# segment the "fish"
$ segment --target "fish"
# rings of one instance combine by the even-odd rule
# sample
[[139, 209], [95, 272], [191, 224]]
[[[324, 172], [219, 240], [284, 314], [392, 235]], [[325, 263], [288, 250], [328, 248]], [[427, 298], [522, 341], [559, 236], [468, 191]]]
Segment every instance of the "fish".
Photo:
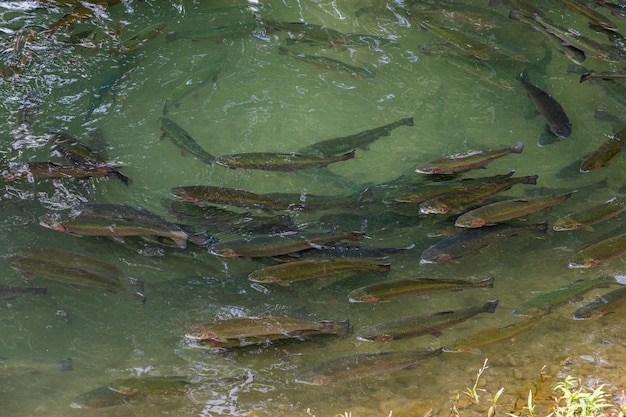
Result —
[[497, 51], [482, 40], [475, 36], [468, 34], [467, 31], [456, 30], [442, 25], [423, 20], [419, 23], [426, 29], [438, 36], [446, 42], [458, 49], [463, 53], [481, 60], [488, 60], [493, 59], [493, 54]]
[[614, 71], [610, 71], [594, 72], [587, 71], [582, 74], [580, 78], [580, 83], [588, 80], [594, 78], [598, 78], [604, 80], [622, 80], [626, 79], [626, 70], [618, 70]]
[[527, 315], [531, 316], [539, 313], [543, 310], [547, 308], [553, 309], [558, 306], [576, 299], [580, 297], [587, 292], [599, 287], [606, 287], [613, 283], [618, 283], [613, 276], [601, 276], [593, 279], [582, 279], [574, 281], [564, 286], [554, 290], [540, 293], [517, 304], [513, 309], [513, 315]]
[[115, 380], [111, 382], [107, 385], [108, 389], [117, 393], [129, 396], [144, 395], [177, 395], [185, 393], [194, 386], [185, 376], [140, 376]]
[[189, 153], [201, 161], [207, 164], [215, 163], [216, 157], [207, 152], [195, 141], [191, 135], [171, 119], [165, 116], [162, 116], [158, 118], [160, 128], [163, 132], [162, 137], [168, 137], [174, 145], [181, 149], [183, 153]]
[[184, 200], [192, 202], [198, 205], [214, 204], [223, 205], [230, 205], [247, 209], [252, 208], [256, 208], [273, 211], [278, 210], [302, 210], [306, 209], [306, 204], [290, 203], [267, 196], [238, 189], [216, 186], [181, 186], [172, 188], [169, 192], [173, 195]]
[[67, 132], [58, 131], [49, 131], [52, 148], [63, 156], [69, 163], [73, 163], [80, 166], [95, 167], [109, 167], [114, 172], [116, 172], [117, 176], [125, 184], [130, 184], [130, 179], [114, 167], [108, 164], [106, 160], [103, 156], [75, 137]]
[[258, 23], [251, 23], [239, 22], [232, 25], [226, 25], [213, 28], [206, 28], [199, 25], [185, 30], [180, 30], [168, 32], [166, 35], [166, 41], [171, 42], [182, 39], [194, 41], [217, 40], [225, 39], [234, 37], [243, 38], [244, 35], [250, 34], [259, 27]]
[[375, 72], [369, 69], [355, 66], [346, 63], [342, 61], [322, 56], [312, 55], [296, 52], [284, 47], [279, 47], [279, 54], [289, 56], [299, 61], [322, 68], [334, 70], [341, 70], [349, 73], [356, 78], [375, 78]]
[[590, 25], [599, 27], [605, 30], [612, 31], [617, 31], [618, 29], [615, 23], [614, 23], [608, 19], [602, 14], [591, 8], [585, 4], [577, 0], [561, 0], [563, 4], [564, 4], [571, 9], [590, 20]]
[[111, 49], [112, 53], [124, 54], [136, 51], [156, 38], [158, 34], [162, 32], [166, 25], [164, 22], [157, 22], [146, 27], [136, 33], [129, 38], [122, 41], [122, 45], [118, 48]]
[[426, 174], [447, 175], [466, 171], [483, 167], [496, 159], [512, 153], [523, 153], [524, 146], [522, 142], [518, 142], [513, 146], [497, 150], [492, 150], [486, 151], [480, 150], [476, 150], [461, 154], [455, 154], [431, 161], [425, 162], [419, 165], [415, 170], [418, 173]]
[[575, 191], [560, 195], [530, 197], [518, 199], [506, 200], [489, 204], [467, 212], [458, 217], [455, 222], [456, 227], [474, 228], [478, 227], [494, 225], [498, 223], [522, 217], [528, 214], [554, 206], [563, 202], [570, 198]]
[[562, 138], [567, 138], [571, 135], [572, 127], [568, 117], [563, 108], [555, 98], [547, 92], [543, 90], [526, 80], [523, 73], [520, 73], [519, 79], [537, 109], [547, 122], [550, 130], [555, 135]]
[[294, 282], [298, 282], [311, 279], [353, 272], [374, 271], [378, 272], [390, 270], [390, 264], [380, 264], [362, 260], [347, 259], [335, 258], [336, 259], [307, 260], [303, 260], [274, 265], [257, 270], [248, 275], [249, 281], [263, 283], [273, 283], [283, 285], [290, 285]]
[[259, 235], [250, 237], [219, 242], [210, 246], [208, 250], [211, 254], [224, 257], [261, 257], [283, 255], [317, 247], [318, 246], [341, 241], [358, 241], [364, 238], [364, 233], [355, 231], [353, 232], [288, 232], [279, 234], [267, 235]]
[[596, 267], [602, 262], [612, 257], [614, 257], [626, 252], [626, 234], [621, 234], [600, 241], [590, 245], [582, 249], [573, 256], [568, 265], [569, 268], [585, 268]]
[[221, 63], [212, 63], [214, 64], [205, 65], [187, 77], [185, 81], [177, 85], [167, 98], [164, 104], [163, 113], [164, 115], [168, 114], [169, 110], [173, 105], [178, 106], [182, 100], [184, 98], [193, 92], [196, 91], [209, 82], [215, 83], [222, 68]]
[[319, 155], [305, 155], [293, 153], [253, 152], [228, 155], [221, 155], [215, 159], [214, 163], [233, 169], [239, 168], [289, 172], [310, 168], [324, 168], [333, 163], [353, 159], [355, 156], [355, 149], [342, 154], [318, 156]]
[[285, 337], [297, 337], [303, 332], [312, 332], [342, 334], [349, 330], [349, 321], [334, 322], [329, 320], [317, 321], [310, 321], [278, 316], [268, 316], [266, 317], [236, 317], [208, 322], [198, 323], [189, 326], [185, 333], [186, 338], [194, 340], [211, 340], [217, 342], [227, 342], [232, 339], [251, 338], [262, 338], [266, 336], [281, 335]]
[[325, 385], [337, 383], [343, 383], [358, 379], [375, 377], [414, 366], [423, 361], [437, 356], [442, 353], [442, 348], [433, 350], [424, 350], [368, 353], [351, 355], [330, 360], [298, 373], [295, 378], [295, 382], [310, 385]]
[[321, 156], [328, 155], [336, 155], [343, 154], [352, 150], [357, 149], [368, 150], [369, 145], [381, 137], [385, 136], [389, 136], [394, 129], [400, 126], [414, 126], [414, 119], [410, 117], [400, 119], [396, 121], [373, 129], [365, 130], [353, 135], [342, 137], [334, 138], [318, 142], [300, 149], [297, 153], [305, 155], [310, 154]]
[[463, 309], [455, 311], [451, 310], [423, 315], [410, 316], [390, 321], [377, 324], [366, 328], [357, 335], [357, 339], [363, 341], [389, 341], [428, 334], [439, 335], [442, 330], [451, 327], [468, 319], [480, 313], [494, 313], [499, 301], [497, 300], [490, 300], [479, 306], [473, 306]]
[[580, 173], [586, 173], [600, 168], [604, 166], [614, 157], [623, 150], [622, 149], [626, 140], [626, 126], [624, 126], [611, 137], [606, 140], [595, 150], [582, 161], [580, 168]]
[[443, 214], [461, 211], [467, 207], [477, 204], [503, 191], [505, 191], [517, 184], [526, 184], [535, 185], [538, 177], [536, 174], [522, 177], [515, 177], [507, 176], [488, 182], [476, 184], [463, 189], [444, 194], [422, 202], [419, 208], [419, 214]]
[[119, 178], [125, 185], [129, 185], [129, 179], [113, 167], [107, 166], [84, 167], [73, 165], [62, 165], [46, 161], [35, 161], [33, 162], [13, 164], [0, 172], [0, 177], [3, 182], [11, 182], [26, 179], [31, 182], [41, 179], [63, 179], [67, 178], [82, 179], [86, 179], [94, 177], [112, 177]]
[[626, 196], [620, 195], [612, 198], [600, 204], [595, 204], [583, 210], [565, 216], [556, 220], [553, 226], [553, 231], [566, 231], [584, 229], [588, 229], [593, 225], [614, 217], [626, 210]]
[[79, 396], [74, 397], [70, 404], [70, 408], [88, 409], [92, 409], [116, 406], [128, 403], [135, 400], [137, 397], [122, 394], [112, 390], [107, 386], [102, 386], [77, 395]]
[[522, 232], [527, 232], [537, 234], [544, 234], [547, 230], [547, 223], [543, 222], [529, 225], [519, 224], [507, 224], [505, 223], [497, 225], [471, 229], [465, 229], [453, 235], [447, 237], [432, 245], [423, 251], [420, 260], [420, 264], [439, 263], [462, 258], [475, 253], [495, 242], [514, 236]]
[[378, 282], [362, 287], [355, 289], [348, 294], [348, 300], [353, 303], [360, 302], [380, 302], [403, 297], [414, 296], [419, 296], [439, 291], [460, 291], [470, 288], [492, 288], [494, 283], [494, 277], [477, 280], [426, 278], [402, 278], [389, 280]]
[[58, 213], [44, 215], [39, 218], [41, 226], [53, 230], [79, 236], [111, 236], [121, 238], [125, 236], [137, 236], [144, 235], [161, 236], [173, 240], [179, 248], [185, 249], [189, 235], [177, 225], [143, 208], [125, 205], [101, 203], [102, 204], [83, 204], [75, 211], [68, 215], [62, 215]]
[[573, 316], [575, 320], [582, 320], [586, 319], [599, 318], [615, 312], [625, 307], [626, 307], [626, 285], [619, 286], [620, 287], [598, 297], [577, 309]]
[[26, 294], [42, 296], [46, 294], [48, 288], [42, 287], [34, 287], [14, 286], [0, 285], [0, 300], [7, 300], [16, 298], [19, 295]]
[[505, 326], [497, 327], [489, 327], [480, 329], [463, 335], [441, 348], [445, 352], [473, 352], [477, 351], [479, 347], [510, 340], [534, 326], [543, 316], [549, 312], [549, 308], [536, 314]]
[[401, 253], [414, 248], [414, 243], [404, 247], [369, 247], [359, 246], [355, 247], [351, 246], [329, 246], [321, 245], [317, 247], [298, 252], [295, 256], [291, 254], [273, 258], [285, 262], [308, 259], [327, 259], [331, 258], [354, 259], [367, 259], [378, 260], [387, 258], [391, 255]]

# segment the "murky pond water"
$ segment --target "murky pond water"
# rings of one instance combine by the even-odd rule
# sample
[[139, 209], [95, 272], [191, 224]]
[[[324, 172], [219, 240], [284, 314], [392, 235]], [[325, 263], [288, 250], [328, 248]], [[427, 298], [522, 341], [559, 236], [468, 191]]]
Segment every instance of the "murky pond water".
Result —
[[[0, 254], [22, 246], [55, 247], [107, 260], [144, 285], [145, 305], [126, 294], [75, 286], [17, 272], [6, 262], [0, 263], [1, 285], [47, 287], [45, 297], [22, 295], [0, 301], [0, 414], [9, 416], [126, 415], [274, 416], [305, 415], [331, 416], [349, 409], [359, 416], [403, 415], [448, 414], [456, 394], [472, 384], [477, 369], [489, 358], [489, 368], [482, 382], [489, 394], [505, 386], [502, 403], [511, 409], [543, 371], [555, 377], [571, 373], [588, 381], [601, 381], [617, 394], [626, 364], [623, 311], [595, 320], [572, 320], [574, 309], [609, 289], [594, 289], [581, 299], [554, 309], [529, 330], [508, 342], [484, 346], [479, 353], [444, 353], [407, 368], [372, 377], [319, 386], [295, 383], [296, 374], [334, 358], [360, 353], [435, 350], [476, 329], [510, 324], [523, 319], [510, 314], [518, 302], [578, 280], [625, 273], [622, 259], [617, 256], [592, 269], [568, 269], [568, 261], [577, 250], [623, 229], [619, 216], [597, 225], [593, 231], [553, 232], [555, 219], [622, 193], [625, 176], [623, 155], [617, 155], [606, 167], [581, 175], [577, 162], [620, 128], [626, 97], [607, 94], [601, 81], [578, 82], [583, 69], [543, 42], [544, 36], [508, 16], [511, 5], [482, 2], [351, 2], [317, 1], [279, 2], [132, 1], [74, 9], [70, 2], [1, 1], [3, 77], [0, 92], [3, 175], [18, 164], [37, 161], [64, 162], [51, 150], [49, 131], [63, 130], [102, 152], [132, 181], [128, 186], [117, 179], [25, 179], [4, 183], [0, 203]], [[167, 208], [173, 186], [208, 185], [242, 189], [259, 194], [294, 193], [293, 203], [306, 203], [307, 194], [333, 196], [335, 201], [323, 210], [254, 212], [255, 216], [290, 215], [293, 231], [361, 231], [367, 234], [364, 247], [414, 247], [378, 262], [392, 265], [387, 273], [368, 272], [283, 285], [251, 283], [247, 275], [267, 265], [264, 259], [224, 258], [209, 253], [206, 246], [189, 245], [185, 251], [166, 246], [164, 256], [152, 256], [105, 237], [74, 236], [41, 227], [40, 216], [66, 212], [82, 203], [115, 203], [140, 207], [180, 223]], [[417, 204], [391, 204], [392, 197], [409, 186], [391, 182], [402, 175], [406, 183], [423, 185], [430, 181], [414, 171], [419, 163], [455, 153], [523, 144], [524, 152], [499, 159], [466, 177], [501, 174], [538, 175], [537, 185], [519, 185], [502, 194], [508, 198], [578, 191], [564, 204], [527, 216], [526, 223], [548, 221], [548, 234], [512, 236], [463, 259], [435, 264], [420, 263], [421, 252], [454, 229], [452, 215], [420, 215]], [[235, 169], [205, 163], [163, 137], [158, 123], [166, 104], [168, 116], [213, 156], [260, 151], [290, 153], [322, 140], [348, 136], [412, 116], [414, 126], [400, 126], [345, 161], [295, 172]], [[273, 315], [310, 320], [349, 320], [355, 334], [213, 352], [196, 348], [183, 336], [189, 324], [233, 317]], [[405, 316], [461, 309], [499, 299], [496, 313], [478, 315], [434, 337], [430, 335], [384, 342], [359, 341], [355, 335], [368, 326]], [[418, 277], [469, 279], [495, 278], [493, 289], [445, 292], [381, 303], [349, 303], [347, 294], [358, 287], [381, 280]], [[69, 407], [78, 395], [120, 379], [139, 376], [185, 376], [193, 387], [178, 395], [154, 394], [91, 410]], [[550, 92], [564, 107], [573, 126], [570, 138], [542, 147], [545, 119], [533, 115], [533, 106], [516, 77], [524, 69], [530, 80]], [[361, 46], [297, 39], [295, 31], [272, 30], [269, 23], [298, 21], [371, 37]], [[491, 42], [494, 59], [478, 61], [419, 24], [425, 18]], [[537, 1], [550, 19], [608, 45], [607, 36], [589, 30], [586, 19], [558, 3]], [[218, 75], [172, 103], [171, 96], [193, 73], [211, 66], [219, 67]], [[224, 241], [255, 233], [219, 226], [214, 218], [192, 223]], [[583, 67], [597, 72], [619, 69], [621, 64], [588, 57]], [[156, 36], [134, 49], [130, 38], [159, 24]], [[65, 25], [59, 19], [70, 12], [83, 18]], [[63, 371], [59, 361], [71, 357], [72, 371]], [[618, 120], [595, 117], [598, 107]], [[321, 56], [342, 62], [333, 69]], [[620, 30], [626, 30], [626, 22], [613, 17]]]

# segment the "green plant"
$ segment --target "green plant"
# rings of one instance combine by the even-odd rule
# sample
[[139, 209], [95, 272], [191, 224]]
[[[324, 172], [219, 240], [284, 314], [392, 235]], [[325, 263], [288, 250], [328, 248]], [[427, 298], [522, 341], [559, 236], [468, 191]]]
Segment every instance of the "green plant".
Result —
[[351, 412], [346, 411], [342, 414], [338, 414], [334, 417], [351, 417]]
[[484, 371], [488, 368], [487, 363], [489, 359], [485, 358], [483, 365], [478, 371], [474, 384], [471, 388], [468, 387], [463, 393], [470, 398], [470, 402], [478, 404], [479, 400], [479, 396], [478, 393], [479, 389], [477, 388], [480, 378]]
[[554, 390], [562, 392], [560, 396], [554, 398], [555, 404], [554, 409], [547, 417], [574, 417], [578, 416], [583, 417], [604, 415], [603, 409], [614, 406], [607, 401], [608, 395], [604, 390], [604, 385], [600, 385], [591, 392], [582, 385], [581, 381], [571, 376], [567, 376], [563, 381], [555, 385]]

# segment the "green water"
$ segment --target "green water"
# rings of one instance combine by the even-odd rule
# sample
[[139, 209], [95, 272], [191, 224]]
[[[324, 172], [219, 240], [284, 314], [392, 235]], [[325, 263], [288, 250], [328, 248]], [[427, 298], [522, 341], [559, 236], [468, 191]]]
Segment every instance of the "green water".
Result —
[[[420, 266], [420, 252], [438, 240], [427, 235], [448, 230], [453, 224], [440, 217], [399, 216], [390, 211], [343, 210], [344, 217], [321, 218], [322, 213], [291, 212], [294, 223], [302, 230], [359, 229], [364, 226], [371, 246], [417, 246], [412, 250], [389, 258], [392, 268], [388, 275], [363, 274], [284, 287], [251, 285], [246, 275], [264, 265], [256, 261], [216, 258], [201, 248], [160, 257], [146, 257], [104, 238], [75, 237], [40, 227], [38, 216], [86, 202], [113, 202], [140, 206], [169, 217], [162, 204], [172, 187], [184, 185], [221, 185], [259, 193], [286, 192], [346, 196], [404, 175], [413, 176], [417, 163], [454, 153], [525, 143], [525, 152], [495, 161], [479, 174], [492, 175], [515, 169], [517, 175], [539, 175], [538, 186], [517, 186], [504, 195], [519, 196], [539, 190], [544, 194], [580, 190], [564, 205], [528, 219], [553, 221], [578, 207], [608, 199], [624, 186], [624, 156], [618, 155], [608, 167], [586, 174], [563, 175], [560, 171], [601, 143], [615, 128], [593, 116], [597, 106], [622, 119], [623, 108], [590, 82], [579, 84], [579, 74], [567, 72], [570, 61], [554, 52], [545, 69], [531, 66], [545, 55], [540, 35], [507, 18], [509, 7], [501, 5], [489, 10], [496, 28], [483, 30], [486, 35], [518, 47], [529, 62], [510, 60], [499, 65], [511, 88], [499, 88], [422, 50], [438, 39], [406, 16], [409, 3], [311, 1], [250, 3], [188, 1], [166, 2], [130, 2], [109, 7], [103, 16], [87, 20], [73, 29], [120, 29], [124, 39], [156, 22], [166, 23], [163, 33], [126, 58], [108, 52], [114, 46], [105, 38], [102, 49], [89, 52], [70, 45], [66, 29], [47, 37], [39, 32], [69, 11], [68, 7], [33, 8], [31, 3], [1, 2], [3, 63], [10, 61], [17, 36], [29, 26], [35, 35], [25, 46], [26, 62], [20, 74], [0, 81], [2, 159], [6, 163], [51, 159], [45, 132], [60, 128], [87, 142], [100, 134], [109, 159], [118, 162], [133, 182], [128, 188], [116, 179], [91, 181], [87, 186], [73, 180], [5, 183], [1, 195], [0, 254], [17, 245], [53, 246], [102, 257], [145, 283], [146, 304], [141, 305], [125, 294], [111, 294], [88, 288], [77, 289], [36, 277], [32, 283], [49, 288], [45, 298], [20, 297], [0, 303], [0, 358], [43, 368], [38, 372], [0, 377], [0, 414], [10, 416], [127, 415], [270, 416], [306, 415], [329, 416], [348, 410], [356, 416], [382, 416], [417, 403], [441, 416], [447, 415], [457, 393], [472, 384], [476, 370], [489, 358], [485, 389], [492, 393], [506, 385], [503, 402], [512, 405], [518, 392], [524, 395], [543, 366], [556, 377], [570, 372], [589, 381], [600, 380], [614, 390], [622, 386], [626, 356], [622, 312], [594, 321], [572, 321], [577, 304], [560, 307], [513, 342], [486, 347], [480, 354], [445, 354], [414, 367], [383, 377], [321, 387], [296, 384], [293, 375], [324, 360], [351, 354], [387, 350], [436, 349], [470, 330], [515, 322], [510, 310], [521, 300], [580, 278], [625, 273], [620, 257], [593, 271], [569, 270], [566, 264], [575, 250], [622, 226], [618, 218], [599, 226], [594, 232], [550, 233], [540, 238], [518, 235], [458, 262]], [[400, 316], [461, 308], [499, 298], [497, 313], [480, 315], [447, 331], [439, 338], [428, 336], [379, 344], [358, 341], [352, 336], [215, 354], [190, 347], [183, 337], [185, 324], [235, 316], [285, 315], [316, 320], [350, 320], [355, 330]], [[204, 149], [215, 155], [261, 151], [290, 152], [322, 140], [349, 135], [411, 116], [416, 126], [399, 128], [356, 154], [355, 159], [296, 174], [255, 170], [246, 171], [208, 165], [180, 152], [169, 140], [161, 140], [157, 119], [170, 92], [191, 73], [218, 61], [223, 65], [216, 83], [206, 83], [167, 114], [189, 132]], [[317, 68], [278, 54], [287, 34], [260, 30], [219, 39], [166, 41], [165, 33], [253, 22], [254, 13], [280, 21], [322, 24], [343, 32], [368, 34], [395, 40], [400, 45], [381, 48], [295, 45], [294, 50], [310, 55], [318, 53], [375, 71], [375, 78], [355, 78], [344, 72]], [[461, 278], [495, 276], [494, 289], [465, 291], [371, 305], [349, 304], [346, 295], [354, 288], [380, 279], [419, 276]], [[140, 375], [187, 375], [197, 386], [188, 395], [142, 400], [119, 406], [90, 410], [71, 409], [70, 404], [77, 395], [117, 379]], [[544, 120], [528, 116], [528, 99], [514, 77], [524, 68], [561, 102], [574, 126], [571, 138], [543, 148], [536, 145]], [[125, 69], [86, 122], [92, 91], [101, 86], [123, 58]], [[18, 132], [17, 113], [29, 93], [40, 100], [30, 132]], [[551, 9], [550, 18], [588, 33], [586, 20], [558, 4]], [[1, 261], [1, 284], [24, 285], [24, 277]], [[590, 57], [584, 66], [597, 71], [621, 68]], [[54, 363], [71, 356], [72, 372], [59, 372]], [[586, 296], [586, 300], [607, 290], [599, 289]], [[223, 232], [219, 239], [239, 237]]]

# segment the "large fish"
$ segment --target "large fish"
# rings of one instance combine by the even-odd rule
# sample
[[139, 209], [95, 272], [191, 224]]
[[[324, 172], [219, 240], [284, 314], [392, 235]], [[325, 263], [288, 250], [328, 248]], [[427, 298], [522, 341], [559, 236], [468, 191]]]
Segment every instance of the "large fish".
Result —
[[163, 137], [169, 137], [172, 142], [183, 152], [187, 152], [194, 156], [201, 161], [208, 164], [215, 162], [215, 157], [204, 150], [191, 136], [191, 135], [171, 119], [165, 116], [161, 116], [159, 119], [159, 124], [160, 128], [163, 132]]
[[284, 335], [284, 337], [298, 337], [303, 331], [313, 331], [323, 333], [331, 333], [335, 334], [347, 331], [349, 323], [345, 321], [337, 323], [326, 320], [317, 322], [277, 316], [268, 316], [266, 317], [236, 317], [191, 325], [185, 332], [185, 337], [195, 340], [210, 340], [218, 342], [226, 342], [232, 339], [249, 338], [253, 337], [260, 338], [270, 335]]
[[577, 309], [574, 314], [574, 319], [579, 320], [602, 317], [609, 314], [626, 307], [626, 285], [624, 285], [603, 295], [584, 305]]
[[472, 306], [464, 309], [453, 311], [452, 310], [422, 315], [410, 316], [386, 322], [380, 323], [365, 329], [357, 335], [357, 340], [368, 341], [388, 341], [428, 334], [439, 335], [442, 330], [453, 326], [483, 312], [494, 313], [498, 304], [498, 300], [490, 300], [479, 306]]
[[125, 185], [129, 185], [129, 179], [115, 168], [108, 166], [83, 167], [72, 165], [62, 165], [51, 162], [43, 162], [37, 161], [35, 162], [21, 163], [12, 165], [0, 172], [0, 177], [3, 182], [11, 182], [26, 179], [31, 182], [39, 179], [63, 179], [67, 178], [82, 179], [86, 179], [94, 177], [112, 177], [119, 178]]
[[585, 173], [598, 169], [604, 166], [614, 157], [623, 150], [622, 149], [626, 140], [626, 126], [624, 126], [611, 137], [606, 140], [595, 150], [582, 161], [580, 168], [580, 172]]
[[473, 228], [491, 225], [501, 222], [522, 217], [526, 215], [561, 203], [568, 199], [574, 192], [553, 196], [544, 196], [530, 197], [519, 199], [506, 200], [489, 204], [470, 211], [460, 216], [456, 219], [455, 226], [460, 227]]
[[36, 295], [42, 296], [46, 294], [48, 288], [42, 287], [34, 287], [14, 286], [0, 285], [0, 300], [7, 300], [15, 298], [19, 295], [25, 294]]
[[590, 290], [600, 287], [605, 287], [618, 282], [611, 276], [601, 276], [593, 279], [583, 279], [572, 282], [567, 285], [551, 291], [540, 293], [517, 304], [513, 310], [513, 315], [533, 315], [538, 314], [542, 311], [547, 308], [553, 309], [558, 306], [577, 299]]
[[345, 153], [336, 155], [306, 155], [294, 153], [283, 153], [261, 152], [244, 153], [228, 155], [221, 155], [215, 159], [215, 163], [234, 169], [238, 168], [247, 169], [254, 169], [274, 171], [293, 172], [304, 169], [311, 168], [324, 168], [333, 163], [355, 158], [355, 149]]
[[226, 257], [261, 257], [283, 255], [297, 252], [315, 247], [341, 241], [357, 241], [363, 239], [364, 235], [362, 232], [288, 232], [274, 235], [260, 235], [251, 237], [219, 242], [209, 247], [209, 253], [219, 256]]
[[382, 281], [359, 288], [352, 291], [347, 295], [350, 302], [373, 302], [386, 301], [392, 299], [411, 296], [419, 296], [439, 291], [459, 291], [470, 288], [493, 288], [494, 279], [491, 277], [477, 281], [473, 280], [453, 279], [423, 278], [402, 278]]
[[92, 409], [116, 406], [128, 403], [136, 399], [137, 397], [122, 394], [112, 390], [107, 386], [102, 386], [80, 394], [73, 399], [70, 404], [70, 408], [88, 409]]
[[213, 204], [222, 205], [229, 205], [247, 209], [254, 208], [258, 208], [264, 210], [302, 210], [306, 208], [306, 205], [295, 203], [290, 203], [264, 195], [250, 192], [243, 190], [217, 186], [183, 186], [171, 188], [170, 192], [175, 196], [199, 205]]
[[494, 160], [512, 153], [523, 153], [524, 146], [521, 141], [512, 146], [502, 149], [485, 151], [481, 150], [476, 150], [461, 154], [456, 154], [420, 164], [415, 171], [424, 174], [435, 174], [439, 175], [443, 174], [447, 175], [466, 171], [483, 167]]
[[626, 234], [621, 234], [600, 241], [586, 247], [575, 254], [570, 261], [568, 265], [569, 268], [585, 268], [594, 267], [598, 265], [602, 262], [612, 257], [614, 257], [626, 252]]
[[507, 190], [517, 184], [527, 184], [536, 185], [537, 175], [533, 175], [513, 178], [510, 175], [487, 182], [469, 186], [469, 187], [444, 194], [422, 202], [419, 211], [420, 214], [442, 214], [461, 211], [470, 206], [478, 204], [494, 196], [499, 193]]
[[274, 283], [282, 285], [289, 285], [294, 282], [340, 274], [355, 272], [370, 271], [386, 271], [390, 269], [390, 264], [380, 264], [362, 260], [335, 258], [337, 259], [305, 260], [295, 261], [271, 266], [260, 269], [249, 274], [249, 280], [254, 282], [265, 283]]
[[547, 222], [528, 225], [520, 224], [502, 224], [480, 228], [470, 229], [466, 229], [453, 235], [446, 237], [428, 248], [422, 252], [420, 263], [424, 264], [429, 263], [438, 263], [468, 256], [477, 252], [493, 243], [524, 232], [539, 234], [547, 232]]
[[342, 61], [322, 56], [310, 55], [293, 51], [284, 47], [279, 47], [279, 54], [289, 56], [299, 61], [315, 66], [327, 69], [336, 70], [341, 70], [350, 73], [353, 77], [360, 78], [374, 78], [375, 74], [372, 70], [365, 68], [353, 66]]
[[553, 230], [558, 231], [565, 231], [583, 229], [588, 229], [593, 225], [614, 217], [626, 210], [626, 196], [621, 195], [612, 198], [601, 204], [596, 204], [578, 212], [573, 213], [558, 219], [553, 226]]
[[357, 379], [374, 377], [413, 366], [427, 359], [437, 356], [442, 353], [442, 349], [415, 351], [381, 352], [359, 354], [342, 357], [325, 362], [304, 371], [296, 375], [295, 382], [312, 385], [326, 385], [339, 382], [343, 383]]
[[92, 236], [108, 236], [120, 238], [127, 236], [139, 236], [143, 235], [154, 236], [159, 236], [171, 239], [181, 248], [186, 248], [189, 235], [177, 225], [143, 208], [114, 204], [84, 204], [75, 212], [68, 215], [62, 215], [56, 213], [40, 217], [40, 225], [53, 230], [81, 236], [85, 235]]
[[563, 138], [567, 138], [571, 135], [572, 127], [568, 117], [563, 108], [550, 94], [531, 83], [525, 79], [523, 73], [518, 77], [538, 111], [548, 123], [550, 131], [556, 135]]
[[345, 153], [358, 148], [359, 149], [367, 150], [369, 145], [382, 136], [389, 136], [394, 129], [400, 126], [414, 126], [414, 120], [412, 117], [400, 119], [392, 123], [372, 129], [362, 131], [354, 135], [342, 137], [334, 138], [318, 142], [300, 149], [298, 153], [302, 154], [327, 155], [336, 155]]

